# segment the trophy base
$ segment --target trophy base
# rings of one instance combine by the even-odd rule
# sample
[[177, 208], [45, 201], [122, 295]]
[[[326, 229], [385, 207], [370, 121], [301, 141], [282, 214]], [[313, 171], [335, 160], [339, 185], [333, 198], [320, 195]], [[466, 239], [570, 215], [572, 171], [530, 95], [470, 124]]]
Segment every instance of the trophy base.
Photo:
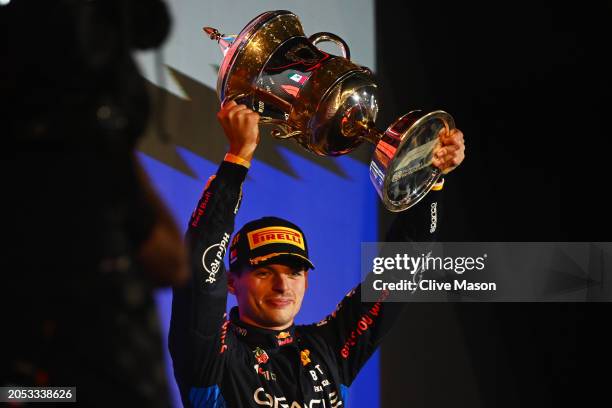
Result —
[[420, 111], [412, 111], [396, 120], [385, 132], [376, 147], [375, 153], [370, 165], [370, 178], [386, 208], [393, 212], [400, 212], [408, 209], [420, 201], [431, 189], [438, 180], [442, 174], [441, 170], [432, 165], [433, 152], [439, 144], [439, 133], [445, 128], [448, 132], [455, 127], [453, 117], [444, 111], [436, 111], [425, 114]]

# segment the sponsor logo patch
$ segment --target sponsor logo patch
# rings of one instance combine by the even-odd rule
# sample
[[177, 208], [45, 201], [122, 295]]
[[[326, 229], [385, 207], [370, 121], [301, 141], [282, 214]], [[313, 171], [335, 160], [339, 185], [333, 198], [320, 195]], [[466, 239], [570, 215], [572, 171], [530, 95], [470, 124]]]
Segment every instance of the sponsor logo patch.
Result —
[[344, 359], [348, 359], [352, 348], [357, 345], [359, 337], [365, 334], [374, 324], [379, 315], [382, 306], [381, 302], [389, 296], [389, 291], [384, 291], [381, 295], [376, 303], [358, 320], [355, 328], [349, 335], [347, 340], [340, 351], [340, 354]]
[[280, 397], [265, 392], [264, 387], [259, 387], [254, 391], [253, 398], [255, 403], [259, 406], [265, 406], [277, 408], [316, 408], [320, 407], [323, 408], [327, 407], [332, 408], [337, 408], [343, 406], [343, 402], [338, 396], [336, 391], [329, 393], [327, 397], [331, 405], [327, 405], [325, 399], [312, 399], [308, 402], [304, 402], [303, 405], [296, 401], [289, 402], [286, 397]]
[[229, 324], [229, 320], [225, 320], [221, 328], [221, 343], [220, 354], [222, 354], [226, 351], [228, 347], [225, 342], [227, 334], [227, 329]]
[[305, 349], [300, 352], [300, 357], [302, 365], [305, 366], [312, 361], [309, 359], [310, 351], [307, 349]]
[[200, 202], [198, 208], [196, 208], [192, 214], [192, 220], [191, 224], [194, 228], [198, 226], [200, 221], [201, 216], [204, 214], [206, 208], [212, 194], [210, 191], [206, 191], [203, 196], [203, 197]]
[[293, 343], [293, 338], [289, 332], [285, 331], [281, 332], [277, 336], [278, 345], [281, 346]]
[[299, 231], [286, 227], [266, 227], [248, 233], [247, 236], [250, 249], [254, 249], [264, 245], [275, 243], [290, 244], [305, 250], [303, 235]]
[[204, 281], [211, 284], [215, 282], [217, 273], [219, 272], [222, 265], [227, 245], [229, 241], [230, 237], [228, 233], [225, 232], [220, 243], [214, 244], [207, 248], [202, 255], [202, 263], [205, 270], [208, 274], [208, 278]]
[[254, 350], [255, 357], [258, 364], [265, 364], [269, 359], [269, 357], [266, 352], [262, 349], [258, 347]]
[[430, 212], [431, 216], [430, 233], [434, 233], [436, 231], [437, 227], [437, 202], [433, 202], [431, 203]]
[[271, 381], [276, 381], [277, 378], [275, 373], [272, 372], [268, 370], [265, 370], [257, 364], [253, 366], [256, 372], [256, 373], [264, 377], [266, 380]]
[[284, 332], [280, 332], [277, 336], [278, 339], [285, 339], [289, 337], [290, 337], [290, 333], [286, 331], [282, 331]]

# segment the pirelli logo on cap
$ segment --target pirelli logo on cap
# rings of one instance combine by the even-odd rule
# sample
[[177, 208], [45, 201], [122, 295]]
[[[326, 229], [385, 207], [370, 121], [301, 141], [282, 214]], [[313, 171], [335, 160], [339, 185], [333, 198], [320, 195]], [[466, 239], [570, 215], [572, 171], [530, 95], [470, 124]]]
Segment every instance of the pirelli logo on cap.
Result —
[[305, 251], [304, 241], [302, 235], [299, 231], [286, 227], [266, 227], [248, 233], [247, 235], [250, 249], [254, 249], [267, 244], [278, 243], [295, 245]]

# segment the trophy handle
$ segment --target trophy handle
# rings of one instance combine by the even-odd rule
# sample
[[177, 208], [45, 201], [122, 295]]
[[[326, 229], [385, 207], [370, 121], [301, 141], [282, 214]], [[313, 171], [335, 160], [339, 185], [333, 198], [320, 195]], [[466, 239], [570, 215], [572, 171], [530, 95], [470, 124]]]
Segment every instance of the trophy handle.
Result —
[[[274, 129], [270, 132], [271, 136], [280, 139], [288, 139], [302, 134], [302, 131], [296, 130], [292, 130], [292, 127], [285, 121], [265, 116], [260, 116], [259, 123], [266, 124], [275, 125], [279, 128]], [[264, 99], [268, 102], [278, 105], [287, 104], [287, 102], [259, 88], [254, 88], [252, 92], [262, 99]], [[226, 104], [227, 102], [252, 96], [250, 93], [237, 93], [239, 94], [230, 95], [224, 98], [222, 102], [222, 106]]]
[[326, 32], [320, 32], [311, 35], [308, 39], [313, 45], [315, 45], [320, 42], [332, 42], [336, 44], [340, 49], [344, 58], [350, 60], [350, 50], [347, 43], [343, 39], [336, 35], [332, 33]]
[[259, 123], [266, 124], [276, 125], [277, 129], [271, 130], [270, 135], [277, 139], [287, 139], [301, 135], [303, 132], [299, 130], [292, 130], [292, 126], [285, 121], [268, 117], [261, 116], [259, 122]]

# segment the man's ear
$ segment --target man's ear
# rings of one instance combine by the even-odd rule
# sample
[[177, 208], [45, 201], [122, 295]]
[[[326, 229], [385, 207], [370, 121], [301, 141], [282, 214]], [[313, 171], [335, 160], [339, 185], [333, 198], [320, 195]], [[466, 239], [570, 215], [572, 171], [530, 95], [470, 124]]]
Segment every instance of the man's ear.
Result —
[[305, 280], [305, 289], [309, 288], [308, 287], [308, 270], [307, 268], [304, 272]]
[[234, 295], [235, 295], [235, 281], [236, 277], [233, 272], [228, 272], [228, 282], [227, 280], [228, 288], [228, 292]]

